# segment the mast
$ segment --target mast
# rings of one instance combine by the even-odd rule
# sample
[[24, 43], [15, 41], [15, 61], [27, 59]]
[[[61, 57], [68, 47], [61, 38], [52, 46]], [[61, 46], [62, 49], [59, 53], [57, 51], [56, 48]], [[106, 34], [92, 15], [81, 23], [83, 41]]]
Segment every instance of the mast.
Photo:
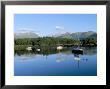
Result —
[[[79, 35], [77, 31], [77, 36], [79, 42], [80, 40], [79, 39]], [[79, 49], [79, 45], [78, 43], [78, 47]]]

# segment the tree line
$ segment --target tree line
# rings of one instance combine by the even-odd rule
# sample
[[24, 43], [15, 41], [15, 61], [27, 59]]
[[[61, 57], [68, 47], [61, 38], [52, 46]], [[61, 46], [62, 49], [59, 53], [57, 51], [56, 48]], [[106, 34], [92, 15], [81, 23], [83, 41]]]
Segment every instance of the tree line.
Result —
[[97, 46], [97, 40], [93, 38], [89, 38], [78, 40], [65, 38], [53, 37], [40, 37], [38, 38], [29, 38], [15, 39], [14, 41], [15, 45], [29, 45], [44, 46], [55, 46], [59, 45], [68, 46], [70, 45], [73, 46], [79, 45], [84, 46]]

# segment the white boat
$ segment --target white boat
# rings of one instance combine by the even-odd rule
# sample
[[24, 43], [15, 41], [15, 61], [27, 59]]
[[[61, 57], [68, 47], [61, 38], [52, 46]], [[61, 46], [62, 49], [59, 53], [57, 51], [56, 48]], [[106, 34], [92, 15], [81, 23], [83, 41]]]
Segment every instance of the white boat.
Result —
[[63, 49], [63, 46], [59, 46], [58, 45], [57, 50], [59, 50]]
[[32, 47], [27, 47], [26, 50], [32, 50]]
[[38, 51], [40, 51], [40, 49], [35, 49]]

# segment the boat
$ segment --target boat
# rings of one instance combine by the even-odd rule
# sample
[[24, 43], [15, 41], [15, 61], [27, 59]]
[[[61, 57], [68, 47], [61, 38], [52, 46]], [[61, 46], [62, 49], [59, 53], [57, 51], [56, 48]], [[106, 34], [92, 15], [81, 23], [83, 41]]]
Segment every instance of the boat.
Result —
[[38, 51], [40, 51], [40, 49], [35, 49]]
[[27, 47], [26, 50], [32, 50], [32, 47]]
[[[72, 51], [72, 53], [77, 54], [83, 54], [83, 49], [81, 48], [80, 47], [79, 43], [77, 48], [73, 48]], [[78, 32], [77, 35], [79, 41], [80, 41], [78, 36]]]
[[83, 49], [79, 48], [74, 48], [73, 50], [72, 48], [72, 53], [77, 54], [83, 54]]
[[[60, 51], [61, 50], [63, 49], [63, 46], [61, 46], [59, 40], [58, 41], [58, 46], [55, 48]], [[58, 27], [55, 29], [60, 31], [62, 29]], [[59, 33], [60, 33], [60, 32], [59, 31]]]
[[27, 47], [26, 50], [31, 51], [32, 50], [33, 51], [37, 50], [35, 51], [40, 51], [40, 49], [38, 47], [37, 49], [34, 47]]
[[63, 46], [59, 46], [58, 45], [57, 50], [59, 50], [63, 49]]

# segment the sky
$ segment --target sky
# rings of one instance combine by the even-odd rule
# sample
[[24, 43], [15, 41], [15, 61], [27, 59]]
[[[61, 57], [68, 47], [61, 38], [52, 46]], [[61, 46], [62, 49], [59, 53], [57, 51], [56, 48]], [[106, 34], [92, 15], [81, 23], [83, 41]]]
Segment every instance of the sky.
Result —
[[15, 14], [14, 17], [14, 32], [17, 33], [15, 32], [26, 31], [30, 31], [35, 32], [42, 36], [54, 35], [55, 34], [60, 33], [71, 32], [69, 33], [78, 32], [83, 32], [92, 31], [96, 32], [97, 30], [97, 15], [95, 14]]

